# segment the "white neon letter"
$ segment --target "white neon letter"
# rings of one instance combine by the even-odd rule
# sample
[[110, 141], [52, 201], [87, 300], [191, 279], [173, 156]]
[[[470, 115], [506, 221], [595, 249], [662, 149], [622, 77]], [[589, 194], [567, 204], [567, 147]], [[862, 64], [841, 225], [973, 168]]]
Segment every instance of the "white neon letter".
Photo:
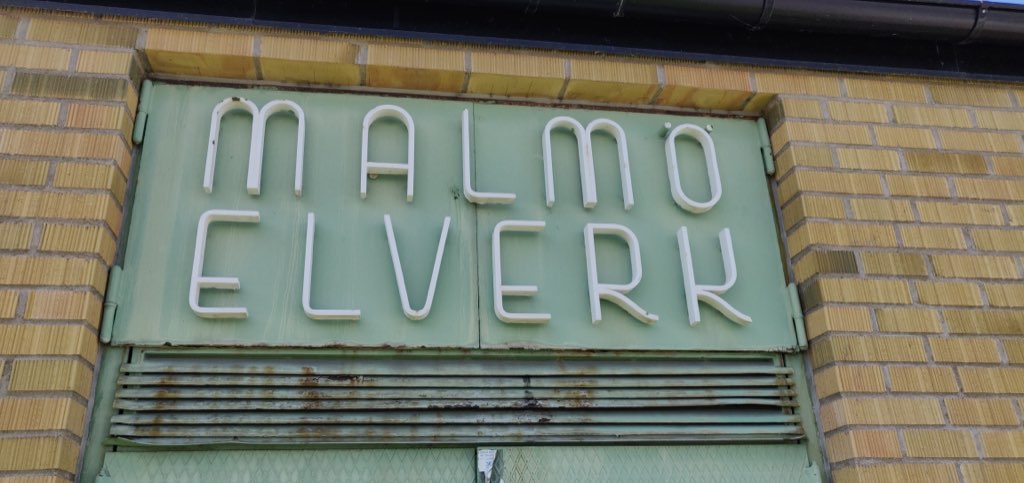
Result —
[[313, 251], [315, 232], [315, 215], [311, 211], [307, 216], [307, 223], [302, 296], [302, 301], [303, 309], [307, 317], [314, 320], [359, 320], [361, 315], [360, 310], [319, 309], [311, 308], [311, 295], [313, 255]]
[[[667, 137], [665, 146], [668, 172], [673, 199], [683, 209], [693, 213], [702, 213], [711, 209], [719, 200], [722, 194], [722, 188], [714, 143], [711, 137], [704, 129], [692, 124], [682, 124], [671, 130]], [[711, 198], [705, 202], [697, 202], [688, 197], [683, 191], [680, 179], [675, 140], [681, 134], [690, 136], [697, 140], [702, 147], [706, 163], [711, 193]]]
[[281, 112], [292, 112], [296, 117], [298, 122], [297, 131], [295, 166], [294, 192], [297, 197], [302, 197], [305, 126], [304, 111], [294, 102], [287, 100], [275, 100], [266, 104], [259, 112], [259, 116], [254, 118], [253, 131], [258, 132], [258, 136], [254, 135], [250, 155], [247, 184], [247, 190], [249, 194], [258, 196], [260, 192], [264, 145], [267, 123], [270, 117]]
[[429, 314], [434, 296], [440, 267], [451, 220], [447, 215], [444, 220], [442, 231], [439, 241], [425, 303], [422, 309], [416, 310], [411, 308], [395, 237], [390, 216], [385, 214], [385, 225], [391, 257], [404, 313], [411, 320], [420, 320], [426, 318]]
[[737, 271], [732, 244], [731, 234], [728, 228], [722, 230], [719, 234], [723, 263], [725, 271], [725, 282], [720, 285], [696, 285], [692, 254], [687, 229], [684, 225], [678, 230], [677, 237], [683, 272], [685, 293], [690, 324], [695, 325], [700, 322], [700, 316], [698, 302], [702, 301], [707, 303], [724, 314], [727, 318], [741, 325], [747, 325], [752, 321], [751, 317], [740, 312], [720, 297], [733, 286], [737, 278]]
[[[398, 175], [407, 175], [407, 202], [412, 202], [414, 193], [414, 173], [415, 129], [413, 120], [410, 114], [400, 107], [392, 105], [380, 105], [370, 110], [364, 117], [362, 127], [361, 166], [360, 164], [360, 195], [364, 200], [367, 195], [367, 178], [369, 174]], [[406, 163], [369, 162], [368, 158], [369, 140], [369, 129], [374, 122], [382, 118], [390, 118], [397, 119], [403, 123], [407, 130], [408, 138]]]
[[[642, 268], [638, 241], [634, 233], [626, 227], [618, 224], [606, 224], [588, 223], [584, 230], [584, 237], [587, 267], [588, 286], [592, 317], [592, 321], [595, 325], [602, 320], [601, 299], [611, 301], [642, 322], [650, 324], [658, 320], [658, 316], [643, 309], [625, 295], [635, 288], [640, 283], [642, 276]], [[596, 234], [605, 235], [616, 235], [625, 241], [629, 250], [632, 279], [628, 284], [605, 284], [598, 281], [595, 239]]]
[[494, 308], [496, 316], [505, 323], [544, 323], [551, 319], [550, 313], [511, 313], [505, 310], [503, 304], [503, 296], [512, 296], [531, 297], [538, 292], [538, 287], [534, 285], [503, 285], [502, 280], [501, 250], [500, 243], [501, 233], [510, 231], [519, 232], [540, 232], [547, 224], [543, 221], [504, 220], [495, 225], [492, 236], [492, 261]]
[[596, 119], [590, 122], [585, 129], [575, 118], [560, 116], [550, 120], [545, 127], [542, 139], [546, 201], [548, 208], [553, 207], [555, 199], [551, 147], [551, 132], [558, 128], [567, 128], [575, 134], [577, 141], [580, 170], [583, 205], [587, 209], [596, 207], [597, 198], [592, 136], [595, 131], [602, 131], [611, 134], [616, 141], [621, 177], [624, 207], [627, 210], [631, 209], [634, 203], [626, 137], [623, 129], [616, 123], [608, 119]]
[[256, 223], [260, 222], [260, 214], [256, 211], [243, 211], [214, 209], [204, 212], [199, 218], [189, 292], [189, 304], [191, 309], [197, 316], [205, 318], [245, 318], [249, 315], [246, 307], [204, 307], [199, 304], [200, 289], [240, 290], [240, 282], [238, 278], [232, 277], [208, 277], [202, 275], [205, 254], [206, 242], [209, 225], [215, 222]]
[[241, 110], [250, 113], [253, 117], [250, 143], [250, 173], [251, 171], [251, 161], [255, 153], [263, 151], [256, 151], [257, 142], [262, 146], [262, 134], [259, 129], [262, 124], [259, 108], [251, 101], [238, 97], [230, 97], [217, 104], [212, 111], [208, 145], [203, 184], [204, 191], [212, 194], [216, 157], [219, 141], [219, 135], [222, 117], [230, 111]]
[[472, 203], [483, 204], [511, 204], [516, 199], [516, 195], [512, 193], [480, 192], [473, 189], [472, 185], [470, 143], [469, 110], [465, 109], [462, 113], [462, 127], [463, 189], [465, 198]]

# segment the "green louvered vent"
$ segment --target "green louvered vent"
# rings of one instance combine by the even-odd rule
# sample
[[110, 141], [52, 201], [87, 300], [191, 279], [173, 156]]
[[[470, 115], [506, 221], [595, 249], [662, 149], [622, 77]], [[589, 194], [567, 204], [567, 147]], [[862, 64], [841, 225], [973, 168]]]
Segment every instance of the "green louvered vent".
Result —
[[796, 410], [793, 372], [773, 357], [755, 358], [573, 357], [512, 359], [484, 355], [432, 356], [280, 356], [273, 353], [242, 357], [208, 354], [136, 351], [132, 362], [122, 365], [110, 436], [147, 445], [261, 444], [324, 443], [351, 445], [622, 443], [750, 442], [799, 440], [804, 434]]

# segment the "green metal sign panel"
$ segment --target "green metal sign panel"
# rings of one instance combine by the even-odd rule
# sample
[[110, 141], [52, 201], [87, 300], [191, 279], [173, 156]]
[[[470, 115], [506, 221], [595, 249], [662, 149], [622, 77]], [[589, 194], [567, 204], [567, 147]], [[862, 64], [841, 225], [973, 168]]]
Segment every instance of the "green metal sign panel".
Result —
[[758, 127], [753, 121], [340, 94], [200, 87], [159, 84], [153, 88], [120, 292], [110, 296], [118, 305], [113, 331], [114, 343], [192, 345], [622, 349], [637, 350], [776, 350], [796, 347], [760, 151]]

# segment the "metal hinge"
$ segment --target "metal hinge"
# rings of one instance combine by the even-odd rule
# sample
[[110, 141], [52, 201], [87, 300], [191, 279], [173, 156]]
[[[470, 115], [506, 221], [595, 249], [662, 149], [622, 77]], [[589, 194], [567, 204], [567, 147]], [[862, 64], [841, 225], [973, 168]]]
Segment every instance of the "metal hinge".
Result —
[[807, 350], [808, 344], [805, 328], [805, 323], [803, 315], [802, 308], [796, 283], [791, 283], [787, 286], [788, 298], [788, 304], [797, 340], [797, 345], [800, 350]]
[[122, 267], [115, 265], [110, 268], [104, 304], [103, 313], [100, 330], [100, 340], [104, 343], [110, 343], [120, 294]]
[[769, 134], [765, 119], [763, 118], [758, 118], [757, 123], [759, 129], [760, 141], [760, 151], [766, 175], [774, 175], [776, 170], [771, 147]]
[[140, 92], [138, 108], [134, 127], [132, 135], [132, 141], [136, 144], [141, 144], [144, 138], [145, 130], [148, 118], [148, 113], [150, 106], [152, 87], [152, 80], [144, 80]]

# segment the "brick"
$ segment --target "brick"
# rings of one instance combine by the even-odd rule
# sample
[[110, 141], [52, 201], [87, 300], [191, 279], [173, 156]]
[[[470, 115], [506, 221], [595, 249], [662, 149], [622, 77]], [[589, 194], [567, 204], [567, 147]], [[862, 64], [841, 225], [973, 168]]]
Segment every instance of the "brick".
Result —
[[985, 284], [984, 287], [990, 305], [996, 307], [1024, 307], [1024, 285], [1020, 284]]
[[134, 79], [138, 77], [133, 74], [135, 60], [133, 53], [129, 51], [102, 51], [82, 50], [79, 54], [75, 69], [77, 72], [88, 73], [114, 75], [127, 75]]
[[805, 73], [761, 72], [755, 72], [756, 91], [760, 92], [780, 94], [802, 94], [838, 97], [840, 92], [839, 80], [829, 76], [818, 76]]
[[996, 367], [973, 367], [963, 366], [957, 368], [964, 391], [969, 394], [1024, 394], [1024, 368]]
[[930, 337], [928, 342], [932, 352], [933, 358], [936, 362], [951, 363], [1000, 363], [1001, 359], [995, 340], [990, 338]]
[[853, 252], [849, 251], [830, 250], [828, 251], [814, 251], [807, 254], [799, 259], [794, 268], [798, 282], [801, 282], [810, 278], [815, 275], [824, 274], [847, 273], [852, 274], [858, 272], [856, 259]]
[[783, 210], [783, 219], [787, 229], [791, 228], [797, 223], [809, 218], [820, 218], [840, 220], [845, 218], [846, 214], [842, 199], [831, 197], [812, 195], [801, 195], [793, 199], [787, 204]]
[[84, 104], [77, 103], [69, 105], [66, 126], [74, 128], [117, 130], [127, 143], [131, 138], [134, 124], [133, 116], [124, 106], [96, 104]]
[[824, 118], [821, 108], [821, 102], [815, 99], [802, 99], [786, 97], [780, 99], [785, 118], [797, 118], [820, 119]]
[[951, 334], [983, 334], [1024, 335], [1024, 311], [965, 310], [948, 310], [943, 313]]
[[15, 317], [19, 299], [19, 295], [18, 291], [12, 290], [0, 290], [0, 319], [10, 319]]
[[848, 466], [834, 470], [832, 476], [834, 483], [886, 483], [890, 482], [911, 483], [922, 483], [953, 482], [959, 480], [955, 464], [915, 463], [891, 465], [881, 464]]
[[7, 250], [26, 250], [29, 248], [31, 241], [33, 226], [29, 223], [0, 222], [0, 249]]
[[939, 130], [939, 138], [943, 149], [1004, 153], [1018, 153], [1023, 151], [1020, 136], [1011, 134], [980, 132], [957, 130]]
[[6, 16], [0, 15], [0, 38], [9, 39], [14, 38], [19, 22], [19, 18], [10, 16]]
[[892, 150], [855, 148], [838, 148], [837, 151], [840, 167], [847, 169], [866, 170], [875, 170], [898, 171], [901, 169], [899, 157], [897, 152]]
[[1003, 217], [998, 205], [993, 205], [959, 202], [942, 202], [920, 201], [916, 203], [921, 222], [927, 223], [990, 225], [1003, 225]]
[[1024, 177], [1024, 157], [1012, 156], [994, 156], [991, 158], [994, 175], [1007, 176]]
[[109, 190], [115, 197], [119, 203], [123, 203], [127, 182], [117, 165], [108, 165], [85, 163], [61, 163], [57, 165], [53, 183], [55, 187], [66, 188], [76, 188]]
[[945, 367], [901, 366], [893, 366], [888, 368], [892, 391], [897, 392], [936, 393], [957, 393], [959, 389], [952, 369]]
[[466, 92], [482, 94], [515, 97], [534, 97], [557, 98], [567, 82], [566, 71], [566, 61], [559, 56], [534, 55], [519, 51], [474, 51], [470, 53], [471, 73]]
[[0, 471], [13, 471], [17, 470], [26, 471], [56, 469], [71, 473], [75, 472], [79, 448], [78, 444], [68, 439], [60, 437], [16, 437], [0, 439], [0, 455], [6, 456], [0, 459]]
[[665, 85], [655, 102], [660, 105], [666, 105], [704, 109], [741, 110], [752, 96], [752, 88], [750, 84], [750, 75], [746, 69], [735, 69], [717, 65], [695, 64], [670, 64], [664, 65]]
[[810, 311], [806, 316], [805, 320], [808, 337], [812, 339], [824, 334], [832, 332], [871, 332], [872, 328], [870, 312], [866, 308], [860, 307], [834, 306], [825, 306]]
[[14, 360], [9, 385], [9, 391], [20, 392], [49, 391], [72, 391], [87, 399], [90, 395], [93, 373], [90, 367], [78, 360], [68, 359], [34, 359], [30, 360]]
[[1, 255], [0, 260], [0, 285], [52, 285], [71, 286], [75, 285], [90, 286], [102, 293], [105, 289], [107, 267], [100, 261], [93, 259], [87, 259], [56, 257]]
[[926, 98], [923, 86], [915, 83], [898, 81], [890, 79], [881, 80], [869, 79], [845, 79], [848, 98], [862, 98], [878, 100], [893, 100], [915, 102], [924, 102]]
[[108, 266], [112, 263], [117, 248], [115, 239], [105, 228], [91, 225], [79, 225], [45, 224], [43, 230], [40, 250], [47, 252], [64, 252], [90, 254], [98, 254]]
[[912, 211], [910, 202], [905, 200], [871, 199], [851, 199], [850, 202], [854, 220], [871, 221], [914, 221], [914, 215]]
[[936, 146], [934, 138], [930, 129], [901, 127], [875, 126], [873, 127], [879, 145], [884, 146], [908, 148], [935, 148]]
[[651, 103], [659, 87], [659, 81], [656, 66], [644, 63], [623, 62], [600, 58], [569, 58], [570, 77], [564, 93], [564, 99], [625, 103]]
[[984, 157], [974, 154], [945, 153], [937, 151], [909, 151], [905, 153], [908, 169], [911, 171], [936, 173], [987, 174], [987, 168]]
[[986, 129], [1020, 131], [1024, 131], [1024, 119], [1019, 111], [998, 111], [976, 110], [975, 115], [978, 123], [978, 127]]
[[908, 429], [903, 432], [907, 450], [907, 457], [936, 458], [969, 458], [978, 456], [977, 449], [970, 431], [958, 430], [920, 429]]
[[834, 365], [815, 373], [814, 377], [816, 393], [819, 400], [834, 394], [845, 393], [882, 393], [886, 391], [883, 372], [880, 366], [850, 365]]
[[966, 243], [963, 232], [960, 228], [955, 228], [920, 226], [914, 226], [909, 225], [899, 227], [899, 231], [902, 241], [902, 246], [907, 248], [942, 249], [962, 249], [966, 248]]
[[743, 108], [743, 111], [748, 113], [757, 114], [764, 113], [769, 103], [776, 98], [774, 95], [769, 93], [761, 92], [755, 94], [749, 98]]
[[48, 18], [32, 18], [27, 29], [26, 36], [29, 40], [79, 45], [98, 45], [114, 47], [135, 48], [138, 34], [137, 29], [121, 25], [102, 24], [94, 20], [83, 22], [70, 21]]
[[1005, 89], [987, 88], [975, 85], [957, 84], [930, 85], [933, 101], [940, 104], [963, 105], [986, 107], [1013, 107], [1009, 95], [1009, 91]]
[[919, 276], [927, 275], [924, 257], [918, 254], [908, 253], [874, 252], [863, 252], [861, 256], [864, 266], [865, 273], [871, 275], [896, 275]]
[[876, 336], [854, 335], [835, 335], [824, 339], [815, 341], [812, 345], [811, 356], [815, 367], [820, 367], [831, 362], [923, 362], [927, 360], [923, 341], [920, 337], [912, 336]]
[[253, 57], [254, 47], [254, 36], [250, 34], [219, 33], [159, 28], [150, 28], [147, 32], [144, 51], [154, 72], [162, 73], [214, 77], [239, 78], [252, 80], [256, 79], [255, 61]]
[[1024, 226], [1024, 205], [1005, 205], [1005, 208], [1009, 216], [1009, 221], [1012, 226]]
[[1014, 431], [988, 431], [980, 433], [982, 444], [987, 457], [994, 458], [1021, 458], [1024, 454], [1024, 431], [1016, 430]]
[[1002, 256], [945, 255], [931, 255], [932, 262], [936, 275], [943, 277], [960, 278], [1006, 279], [1021, 279], [1020, 275], [1012, 257]]
[[777, 150], [789, 142], [798, 141], [831, 144], [873, 145], [869, 128], [861, 125], [835, 124], [818, 123], [802, 121], [786, 121], [771, 134], [771, 144]]
[[929, 197], [949, 197], [950, 193], [947, 181], [944, 177], [930, 176], [896, 175], [885, 175], [884, 178], [888, 186], [891, 195], [896, 196]]
[[260, 41], [260, 62], [263, 78], [267, 80], [334, 85], [359, 85], [361, 81], [361, 69], [357, 62], [359, 51], [358, 45], [338, 39], [330, 38], [263, 36]]
[[942, 331], [938, 311], [920, 308], [880, 308], [875, 310], [876, 320], [880, 331], [884, 332], [907, 333], [938, 333]]
[[118, 101], [123, 102], [132, 110], [136, 106], [138, 95], [130, 80], [104, 77], [95, 77], [84, 75], [49, 73], [17, 72], [11, 90], [12, 94], [31, 97], [43, 97], [65, 99]]
[[818, 305], [814, 302], [825, 303], [863, 303], [886, 304], [911, 304], [911, 298], [907, 282], [896, 280], [830, 279], [818, 279], [811, 283], [805, 292], [806, 297], [804, 301], [807, 308]]
[[18, 129], [0, 129], [0, 152], [11, 154], [81, 158], [104, 159], [114, 160], [126, 172], [131, 160], [130, 149], [118, 135], [77, 133], [71, 132], [22, 130]]
[[893, 107], [894, 119], [896, 123], [901, 124], [928, 126], [955, 127], [969, 128], [972, 127], [971, 121], [967, 109], [942, 108], [908, 105], [897, 105]]
[[51, 126], [56, 125], [58, 118], [60, 108], [60, 104], [55, 102], [51, 102], [28, 100], [4, 99], [0, 101], [0, 123], [9, 124], [42, 125]]
[[83, 321], [97, 329], [102, 308], [102, 299], [91, 292], [55, 290], [38, 290], [29, 293], [25, 315], [26, 320], [48, 320]]
[[49, 168], [49, 163], [44, 161], [30, 161], [22, 160], [0, 159], [0, 184], [22, 185], [29, 186], [40, 186], [45, 185]]
[[898, 458], [902, 456], [898, 438], [896, 432], [892, 430], [853, 430], [843, 433], [829, 435], [826, 440], [826, 444], [831, 463], [836, 463], [855, 458]]
[[82, 436], [85, 413], [85, 407], [80, 403], [69, 398], [0, 398], [0, 414], [5, 415], [0, 420], [0, 431], [68, 431], [78, 436]]
[[0, 216], [28, 217], [98, 221], [104, 221], [116, 234], [120, 227], [121, 211], [113, 197], [108, 194], [76, 193], [65, 193], [0, 190]]
[[987, 462], [983, 463], [970, 463], [962, 464], [962, 469], [965, 483], [1011, 482], [1014, 481], [1024, 481], [1024, 464], [1004, 463]]
[[947, 398], [945, 403], [951, 423], [956, 425], [977, 426], [988, 426], [1015, 425], [1019, 424], [1019, 419], [1011, 401], [1004, 399], [975, 399]]
[[915, 283], [919, 301], [923, 304], [930, 305], [959, 306], [970, 306], [979, 307], [983, 305], [980, 288], [974, 283], [921, 281]]
[[776, 153], [776, 179], [781, 178], [794, 167], [833, 167], [832, 153], [830, 148], [821, 146], [813, 146], [789, 144]]
[[1003, 346], [1008, 360], [1010, 364], [1019, 364], [1024, 363], [1024, 340], [1020, 339], [1003, 339]]
[[1024, 231], [1018, 230], [1003, 230], [981, 229], [971, 230], [971, 236], [974, 241], [977, 248], [986, 251], [1017, 252], [1024, 252]]
[[888, 113], [885, 106], [880, 104], [853, 102], [829, 101], [828, 106], [831, 118], [835, 120], [844, 121], [883, 123], [888, 122]]
[[70, 61], [71, 49], [15, 44], [0, 44], [0, 65], [29, 69], [56, 70], [67, 70]]
[[791, 253], [798, 254], [809, 246], [820, 245], [859, 246], [878, 247], [896, 247], [895, 231], [891, 225], [845, 224], [809, 221], [793, 231], [789, 236], [789, 244]]
[[366, 82], [368, 86], [402, 89], [430, 91], [462, 92], [466, 74], [465, 53], [458, 50], [426, 48], [401, 45], [372, 44], [367, 47], [366, 74]]
[[820, 406], [822, 431], [828, 432], [845, 426], [864, 425], [935, 425], [944, 423], [941, 409], [937, 400], [929, 398], [911, 398], [887, 396], [883, 398], [861, 397], [849, 397], [827, 402]]
[[798, 193], [809, 192], [817, 192], [866, 195], [881, 195], [882, 191], [880, 176], [874, 174], [854, 173], [843, 173], [797, 170], [787, 177], [779, 185], [779, 193], [782, 203], [786, 202]]
[[1002, 200], [1024, 201], [1024, 180], [977, 179], [973, 178], [956, 178], [953, 180], [956, 191], [960, 197], [971, 199]]
[[0, 355], [56, 355], [79, 356], [91, 363], [95, 362], [98, 344], [97, 335], [84, 325], [51, 325], [29, 324], [0, 324]]

